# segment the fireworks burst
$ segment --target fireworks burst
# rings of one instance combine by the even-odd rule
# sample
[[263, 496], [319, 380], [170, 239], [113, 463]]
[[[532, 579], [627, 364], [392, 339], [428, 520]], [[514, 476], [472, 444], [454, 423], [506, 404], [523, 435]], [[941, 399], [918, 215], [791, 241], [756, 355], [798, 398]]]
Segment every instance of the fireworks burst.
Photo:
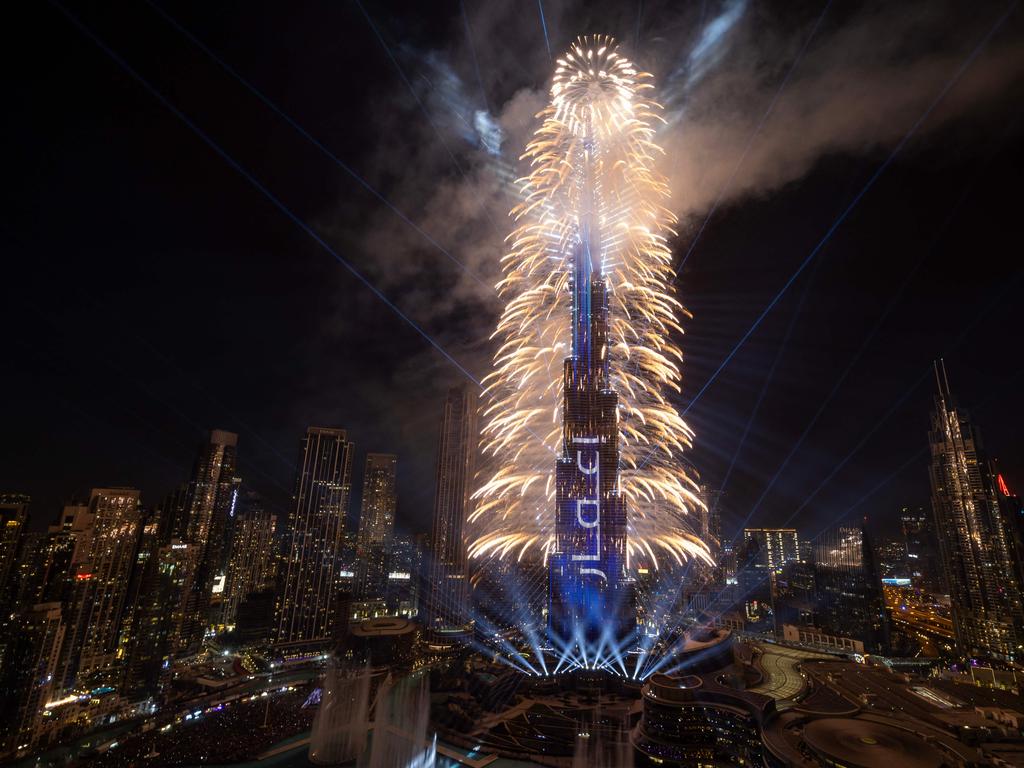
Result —
[[562, 442], [563, 362], [571, 352], [571, 246], [579, 234], [581, 212], [594, 209], [599, 224], [601, 270], [609, 285], [609, 357], [612, 388], [619, 394], [620, 485], [629, 509], [628, 554], [657, 566], [662, 558], [679, 564], [692, 557], [711, 562], [706, 544], [688, 532], [687, 515], [701, 504], [695, 479], [684, 470], [683, 455], [694, 435], [665, 397], [671, 391], [680, 392], [682, 354], [672, 337], [683, 332], [678, 316], [690, 316], [673, 295], [671, 259], [667, 238], [676, 219], [665, 206], [670, 190], [654, 164], [661, 150], [653, 140], [660, 106], [643, 95], [652, 88], [649, 74], [638, 71], [608, 36], [581, 37], [557, 63], [548, 106], [537, 116], [543, 121], [521, 158], [530, 164], [530, 174], [519, 181], [523, 200], [510, 212], [516, 224], [502, 263], [504, 275], [497, 288], [506, 305], [494, 336], [498, 343], [493, 372], [485, 379], [482, 450], [490, 464], [475, 495], [476, 507], [470, 521], [477, 531], [469, 549], [471, 557], [523, 558], [532, 552], [546, 556], [553, 546], [554, 466]]

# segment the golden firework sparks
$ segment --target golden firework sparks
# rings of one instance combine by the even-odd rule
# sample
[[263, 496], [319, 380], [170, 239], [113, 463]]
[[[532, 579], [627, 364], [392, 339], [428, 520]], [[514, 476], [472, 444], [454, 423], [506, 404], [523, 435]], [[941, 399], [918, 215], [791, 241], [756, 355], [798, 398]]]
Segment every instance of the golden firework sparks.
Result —
[[[521, 159], [529, 162], [530, 174], [518, 181], [522, 200], [510, 213], [515, 222], [502, 263], [504, 275], [496, 287], [506, 304], [493, 338], [498, 342], [493, 371], [485, 378], [482, 447], [488, 466], [475, 493], [470, 557], [523, 558], [533, 551], [546, 556], [553, 543], [555, 457], [562, 443], [563, 362], [571, 350], [571, 243], [578, 226], [585, 186], [594, 190], [601, 236], [600, 253], [609, 296], [609, 361], [612, 386], [619, 398], [620, 490], [629, 503], [628, 554], [658, 566], [659, 560], [680, 563], [694, 557], [711, 563], [706, 544], [688, 531], [687, 515], [701, 505], [696, 480], [684, 469], [683, 452], [692, 446], [693, 433], [667, 399], [667, 393], [680, 391], [682, 352], [672, 338], [682, 333], [679, 316], [689, 317], [672, 290], [672, 257], [667, 240], [676, 219], [666, 207], [669, 187], [654, 165], [662, 150], [653, 140], [661, 106], [645, 96], [653, 87], [650, 75], [637, 70], [608, 36], [581, 37], [557, 63], [547, 107], [536, 116], [542, 121]], [[590, 187], [583, 182], [583, 153], [590, 155]]]

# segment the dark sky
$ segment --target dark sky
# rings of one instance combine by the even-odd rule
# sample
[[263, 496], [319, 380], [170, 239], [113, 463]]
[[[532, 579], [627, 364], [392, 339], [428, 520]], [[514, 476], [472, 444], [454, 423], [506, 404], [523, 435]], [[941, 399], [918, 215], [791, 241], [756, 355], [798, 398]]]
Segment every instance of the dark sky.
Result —
[[[64, 500], [103, 484], [137, 485], [151, 504], [186, 477], [203, 432], [214, 427], [239, 431], [240, 473], [280, 510], [287, 507], [300, 435], [309, 424], [346, 427], [357, 445], [357, 487], [366, 450], [399, 454], [399, 523], [424, 531], [430, 518], [436, 434], [443, 392], [463, 374], [337, 260], [351, 265], [478, 379], [485, 373], [498, 306], [486, 287], [496, 279], [516, 163], [552, 71], [539, 12], [532, 2], [363, 3], [386, 49], [356, 3], [167, 3], [158, 5], [68, 2], [64, 7], [335, 251], [330, 254], [51, 3], [24, 4], [9, 24], [5, 54], [5, 182], [0, 235], [4, 253], [0, 489], [31, 493], [35, 527], [48, 523]], [[944, 356], [955, 393], [973, 411], [1012, 489], [1024, 487], [1020, 194], [1024, 16], [1002, 3], [856, 5], [838, 0], [830, 4], [660, 3], [544, 3], [550, 45], [556, 54], [578, 33], [607, 32], [624, 40], [628, 53], [655, 75], [669, 122], [661, 131], [679, 216], [680, 297], [695, 316], [685, 325], [684, 409], [852, 202], [857, 202], [686, 415], [698, 434], [691, 459], [707, 483], [721, 485], [762, 390], [763, 396], [725, 490], [731, 524], [794, 522], [809, 533], [863, 513], [889, 528], [901, 504], [927, 504], [926, 436], [934, 357]], [[320, 143], [317, 147], [173, 25], [177, 22]], [[443, 253], [361, 185], [371, 185], [448, 253]], [[787, 456], [820, 408], [799, 449]]]

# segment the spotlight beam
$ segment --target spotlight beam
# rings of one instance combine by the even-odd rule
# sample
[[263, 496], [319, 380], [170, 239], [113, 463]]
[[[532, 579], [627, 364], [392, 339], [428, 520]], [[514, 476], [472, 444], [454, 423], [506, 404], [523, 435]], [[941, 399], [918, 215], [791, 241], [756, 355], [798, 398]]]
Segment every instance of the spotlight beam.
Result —
[[375, 36], [395, 68], [400, 78], [404, 83], [451, 160], [455, 167], [463, 177], [467, 178], [465, 172], [438, 128], [430, 116], [428, 111], [410, 81], [374, 22], [359, 0], [354, 1], [363, 15]]
[[955, 213], [970, 191], [978, 174], [977, 172], [972, 179], [965, 187], [934, 237], [931, 245], [925, 250], [912, 268], [904, 277], [896, 292], [892, 295], [883, 311], [878, 317], [857, 351], [851, 358], [831, 389], [810, 420], [751, 509], [744, 521], [744, 525], [751, 519], [818, 421], [874, 339], [885, 321], [898, 304], [909, 284], [937, 245], [941, 242], [943, 234], [953, 220]]
[[[830, 473], [778, 527], [784, 527], [789, 524], [852, 458], [856, 454], [921, 383], [934, 373], [930, 362], [915, 381], [879, 419], [868, 433], [862, 437], [850, 451], [833, 469]], [[1013, 289], [1024, 276], [1024, 270], [1020, 270], [1002, 284], [1001, 288], [960, 332], [939, 357], [947, 356], [965, 340], [970, 332], [991, 309], [998, 304], [1004, 295]], [[841, 521], [855, 508], [882, 487], [913, 461], [915, 454], [856, 503], [831, 519], [815, 538], [817, 538]], [[763, 582], [763, 578], [736, 598], [732, 604], [740, 602]], [[1012, 375], [1011, 380], [1016, 379], [1024, 370]], [[684, 612], [688, 612], [692, 606], [692, 599]], [[742, 526], [734, 540], [738, 539], [742, 530]]]
[[828, 0], [819, 15], [813, 27], [783, 79], [771, 101], [748, 139], [743, 151], [734, 166], [728, 178], [720, 190], [711, 208], [702, 223], [673, 276], [673, 280], [677, 279], [700, 239], [704, 231], [723, 199], [725, 194], [732, 184], [739, 170], [766, 121], [775, 108], [776, 104], [794, 72], [802, 60], [811, 41], [815, 36], [833, 0]]
[[722, 481], [720, 491], [724, 492], [727, 486], [739, 456], [745, 444], [751, 428], [759, 413], [760, 407], [773, 380], [775, 372], [784, 355], [813, 283], [820, 262], [817, 262], [808, 279], [803, 291], [790, 319], [783, 339], [777, 350], [747, 421], [736, 449], [733, 454], [728, 468]]
[[543, 0], [537, 0], [540, 19], [549, 60], [552, 59], [552, 54], [548, 32], [543, 5]]
[[414, 230], [434, 248], [454, 263], [479, 285], [494, 293], [494, 287], [484, 281], [411, 219], [350, 166], [341, 159], [251, 82], [218, 55], [153, 0], [146, 0], [147, 4], [158, 14], [223, 70], [243, 86], [260, 101], [315, 147], [345, 173], [394, 213], [397, 217]]
[[465, 7], [464, 0], [460, 0], [460, 9], [465, 28], [466, 36], [483, 102], [483, 103], [489, 114], [491, 112], [487, 95], [482, 78], [476, 51], [473, 39], [473, 34], [469, 19]]
[[480, 387], [480, 382], [465, 367], [418, 324], [406, 314], [347, 260], [339, 254], [309, 225], [289, 208], [251, 173], [147, 80], [57, 0], [48, 1], [58, 10], [81, 32], [91, 40], [126, 73], [141, 85], [168, 110], [181, 121], [232, 168], [244, 178], [270, 202], [378, 298], [407, 325], [426, 341], [468, 379]]
[[883, 162], [826, 231], [822, 237], [734, 346], [706, 382], [680, 414], [685, 416], [717, 378], [807, 266], [813, 260], [901, 152], [950, 91], [961, 79], [1017, 6], [1015, 2], [1010, 4], [973, 48], [922, 113], [915, 121]]

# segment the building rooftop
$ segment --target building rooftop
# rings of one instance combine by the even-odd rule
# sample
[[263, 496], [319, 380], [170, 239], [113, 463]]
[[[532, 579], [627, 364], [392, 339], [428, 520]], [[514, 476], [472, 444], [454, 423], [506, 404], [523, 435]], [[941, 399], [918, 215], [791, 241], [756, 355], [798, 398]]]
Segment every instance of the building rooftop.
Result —
[[803, 738], [807, 746], [818, 756], [828, 761], [854, 768], [875, 768], [887, 765], [909, 768], [939, 768], [946, 763], [945, 755], [914, 732], [861, 719], [836, 717], [816, 720], [808, 724], [803, 731]]
[[364, 620], [350, 629], [350, 635], [358, 637], [378, 637], [402, 635], [413, 632], [417, 626], [410, 620], [398, 617], [382, 617]]

